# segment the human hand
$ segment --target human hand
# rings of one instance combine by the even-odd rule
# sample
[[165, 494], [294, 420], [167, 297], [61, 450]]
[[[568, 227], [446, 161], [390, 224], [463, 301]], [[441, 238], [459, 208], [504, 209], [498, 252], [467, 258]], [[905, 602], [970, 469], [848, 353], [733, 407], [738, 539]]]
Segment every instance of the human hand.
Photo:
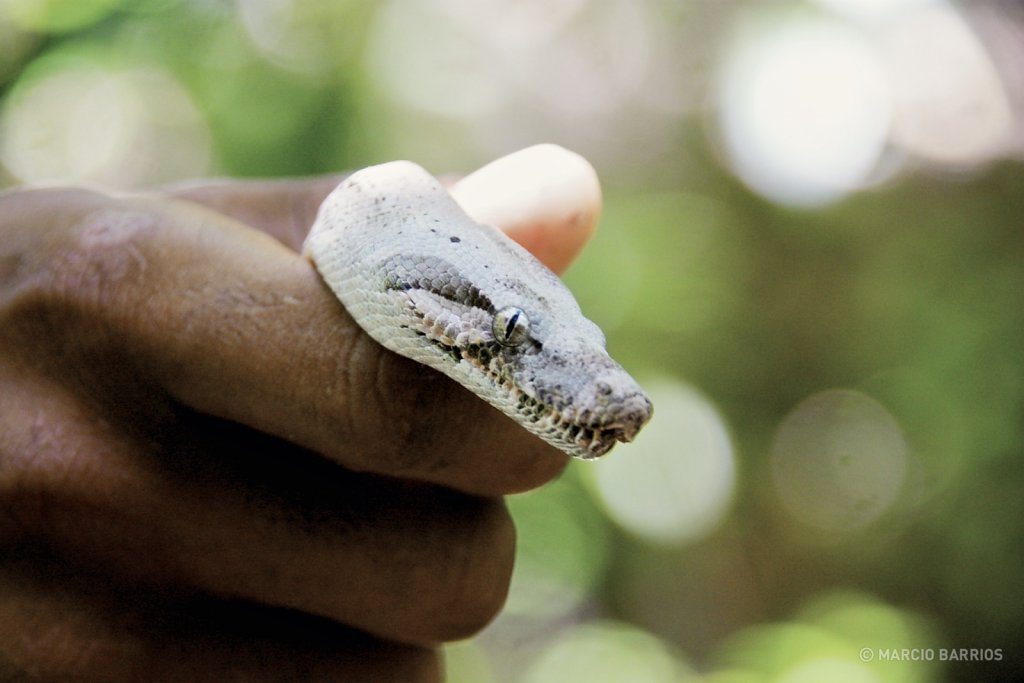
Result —
[[[0, 679], [153, 680], [258, 680], [433, 681], [440, 677], [435, 644], [470, 635], [487, 623], [504, 602], [514, 551], [514, 530], [499, 496], [541, 485], [561, 472], [566, 458], [443, 376], [384, 350], [357, 327], [296, 250], [334, 180], [208, 183], [143, 197], [116, 197], [80, 190], [24, 190], [0, 194], [0, 577]], [[599, 210], [600, 194], [588, 164], [563, 150], [542, 146], [505, 159], [459, 182], [452, 191], [476, 218], [505, 228], [551, 266], [563, 269], [590, 235]]]

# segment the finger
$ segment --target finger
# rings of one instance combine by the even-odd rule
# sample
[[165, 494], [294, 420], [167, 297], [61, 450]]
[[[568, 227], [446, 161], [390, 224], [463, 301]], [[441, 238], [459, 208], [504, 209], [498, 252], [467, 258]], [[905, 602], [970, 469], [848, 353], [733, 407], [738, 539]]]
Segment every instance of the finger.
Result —
[[322, 616], [393, 641], [428, 644], [468, 637], [484, 626], [501, 608], [509, 581], [514, 553], [514, 529], [501, 502], [460, 495], [450, 490], [349, 473], [297, 447], [209, 417], [187, 414], [180, 418], [173, 409], [126, 396], [137, 406], [131, 425], [111, 407], [83, 405], [82, 398], [52, 387], [7, 386], [0, 401], [5, 459], [0, 475], [0, 540], [7, 545], [42, 544], [60, 554], [97, 567], [129, 585], [192, 587], [222, 598], [241, 599]]
[[11, 318], [0, 329], [13, 337], [11, 344], [30, 351], [36, 364], [60, 368], [66, 379], [97, 365], [94, 347], [119, 350], [126, 360], [103, 366], [104, 376], [91, 380], [95, 391], [145, 380], [200, 412], [235, 421], [322, 453], [351, 469], [431, 482], [486, 496], [528, 489], [550, 480], [565, 466], [565, 457], [471, 394], [434, 371], [383, 350], [354, 323], [306, 261], [270, 238], [214, 213], [188, 205], [143, 198], [118, 200], [87, 192], [35, 191], [8, 197], [0, 216], [0, 227], [14, 234], [13, 243], [26, 242], [15, 257], [28, 284], [16, 288], [22, 305], [9, 308]]
[[[556, 145], [537, 145], [500, 158], [453, 184], [450, 192], [476, 221], [498, 226], [555, 272], [564, 272], [594, 232], [601, 210], [601, 190], [594, 168], [582, 157]], [[283, 243], [298, 251], [315, 217], [319, 205], [344, 176], [333, 175], [301, 180], [274, 180], [193, 182], [164, 189], [171, 195], [198, 203], [273, 235]]]
[[320, 204], [347, 174], [331, 174], [305, 179], [270, 180], [233, 180], [227, 179], [192, 181], [162, 188], [163, 193], [199, 204], [269, 234], [295, 251], [300, 251], [303, 242], [316, 216]]
[[457, 182], [450, 191], [465, 210], [480, 223], [497, 225], [555, 272], [564, 272], [591, 236], [597, 224], [601, 209], [601, 193], [599, 181], [593, 167], [581, 156], [556, 145], [545, 144], [527, 148], [496, 160]]
[[226, 680], [265, 681], [300, 680], [360, 682], [435, 683], [442, 679], [436, 651], [384, 642], [346, 629], [331, 622], [291, 612], [194, 596], [170, 596], [110, 582], [109, 577], [95, 575], [43, 557], [23, 557], [0, 566], [0, 676], [5, 680], [62, 681], [222, 681]]

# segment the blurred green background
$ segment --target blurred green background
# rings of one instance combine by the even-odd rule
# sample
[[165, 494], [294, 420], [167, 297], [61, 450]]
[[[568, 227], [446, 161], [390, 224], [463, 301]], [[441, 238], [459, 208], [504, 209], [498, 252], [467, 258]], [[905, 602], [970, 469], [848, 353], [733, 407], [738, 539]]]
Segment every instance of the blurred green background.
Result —
[[314, 174], [410, 157], [436, 172], [467, 170], [528, 144], [553, 141], [583, 153], [597, 166], [606, 192], [605, 215], [593, 243], [565, 277], [587, 313], [606, 330], [611, 351], [650, 388], [656, 417], [637, 441], [596, 464], [575, 463], [555, 485], [510, 500], [520, 531], [519, 559], [507, 610], [480, 637], [449, 649], [449, 680], [470, 683], [1012, 680], [1024, 676], [1024, 461], [1021, 456], [1024, 386], [1024, 169], [1021, 164], [1024, 87], [1024, 16], [1016, 3], [925, 0], [724, 1], [720, 0], [435, 0], [0, 0], [0, 184], [71, 182], [131, 189], [202, 175], [263, 176]]

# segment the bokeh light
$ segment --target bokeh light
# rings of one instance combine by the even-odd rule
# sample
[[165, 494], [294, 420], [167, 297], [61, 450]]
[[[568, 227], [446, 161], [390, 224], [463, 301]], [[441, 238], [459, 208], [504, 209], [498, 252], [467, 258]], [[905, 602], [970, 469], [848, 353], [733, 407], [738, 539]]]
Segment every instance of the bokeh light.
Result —
[[881, 683], [881, 679], [865, 664], [844, 659], [819, 658], [795, 666], [776, 679], [780, 683], [817, 683], [823, 681], [828, 681], [834, 683]]
[[961, 168], [969, 168], [997, 157], [1013, 145], [1013, 112], [1000, 78], [986, 49], [961, 16], [945, 2], [909, 12], [879, 31], [895, 109], [892, 137], [894, 142], [913, 154], [931, 162]]
[[205, 173], [210, 168], [211, 154], [209, 135], [203, 120], [187, 93], [170, 73], [156, 66], [109, 66], [86, 52], [56, 55], [25, 74], [0, 111], [0, 161], [12, 175], [27, 183], [92, 183], [125, 188], [144, 186]]
[[307, 75], [333, 71], [354, 53], [358, 45], [356, 29], [363, 25], [362, 17], [365, 12], [360, 3], [352, 0], [339, 0], [328, 3], [312, 3], [299, 0], [235, 0], [240, 22], [259, 51], [274, 63]]
[[523, 677], [521, 683], [615, 683], [681, 683], [698, 679], [663, 642], [642, 630], [611, 621], [595, 621], [564, 634], [549, 645]]
[[806, 524], [835, 531], [853, 530], [870, 523], [886, 512], [900, 493], [907, 470], [907, 448], [900, 426], [880, 403], [857, 391], [831, 390], [815, 394], [799, 404], [783, 421], [778, 430], [772, 448], [773, 479], [781, 501], [790, 512]]
[[934, 2], [936, 0], [813, 0], [813, 3], [822, 7], [843, 15], [864, 20], [878, 20], [890, 15], [911, 9]]
[[[925, 618], [909, 610], [895, 608], [871, 596], [851, 591], [838, 591], [818, 596], [800, 608], [794, 616], [802, 622], [816, 626], [845, 639], [851, 644], [876, 649], [921, 649], [937, 646], [941, 642]], [[878, 661], [873, 664], [885, 680], [902, 678], [898, 667], [891, 667], [886, 661]], [[922, 674], [935, 664], [922, 666], [919, 662], [912, 667]], [[904, 667], [904, 673], [911, 667]]]
[[5, 15], [15, 25], [23, 29], [38, 32], [63, 32], [81, 28], [97, 22], [116, 8], [123, 0], [3, 0], [0, 4], [0, 15]]
[[737, 173], [757, 191], [775, 200], [800, 205], [813, 205], [835, 200], [867, 183], [886, 145], [891, 116], [889, 95], [883, 67], [866, 40], [850, 28], [833, 21], [802, 14], [773, 14], [749, 20], [758, 25], [743, 27], [724, 63], [719, 90], [719, 119], [726, 150]]
[[[442, 159], [460, 148], [497, 151], [542, 142], [553, 136], [570, 148], [593, 148], [600, 158], [606, 148], [642, 160], [665, 152], [664, 138], [678, 135], [674, 120], [698, 95], [678, 86], [678, 72], [667, 68], [663, 57], [672, 54], [690, 58], [692, 50], [682, 50], [675, 40], [683, 39], [698, 47], [703, 44], [689, 36], [678, 38], [648, 5], [622, 0], [570, 0], [521, 2], [513, 5], [461, 1], [392, 0], [383, 4], [369, 32], [366, 65], [374, 96], [362, 103], [371, 117], [386, 116], [397, 122], [398, 146]], [[627, 139], [616, 133], [624, 123], [634, 131]], [[444, 137], [448, 145], [438, 148], [437, 137]], [[411, 130], [399, 122], [416, 121]]]
[[889, 179], [910, 159], [950, 170], [971, 169], [1021, 148], [1013, 103], [993, 56], [962, 12], [946, 0], [816, 0], [814, 9], [794, 2], [742, 10], [730, 48], [725, 51], [717, 88], [717, 121], [728, 163], [753, 190], [779, 203], [813, 206], [837, 201], [851, 193]]
[[721, 417], [703, 396], [682, 385], [665, 383], [649, 383], [648, 390], [657, 409], [652, 421], [629, 448], [622, 448], [617, 457], [601, 460], [587, 471], [593, 475], [594, 488], [609, 516], [625, 529], [639, 536], [656, 542], [673, 544], [693, 542], [712, 532], [728, 512], [736, 482], [736, 466], [731, 441]]
[[370, 39], [368, 62], [373, 80], [386, 94], [397, 102], [439, 115], [457, 118], [477, 116], [503, 104], [512, 95], [504, 78], [495, 78], [493, 71], [497, 65], [489, 63], [483, 58], [483, 35], [463, 30], [426, 2], [387, 2], [379, 16]]
[[[935, 651], [940, 642], [925, 621], [914, 613], [893, 608], [872, 597], [852, 592], [837, 592], [822, 595], [797, 611], [794, 621], [756, 625], [746, 628], [724, 642], [714, 658], [722, 670], [747, 674], [752, 680], [782, 682], [824, 681], [893, 683], [938, 680], [942, 664]], [[932, 650], [935, 659], [918, 658], [893, 661], [893, 657], [879, 657], [882, 651], [900, 652]]]
[[492, 683], [495, 679], [492, 666], [486, 653], [474, 641], [464, 641], [445, 648], [445, 683]]

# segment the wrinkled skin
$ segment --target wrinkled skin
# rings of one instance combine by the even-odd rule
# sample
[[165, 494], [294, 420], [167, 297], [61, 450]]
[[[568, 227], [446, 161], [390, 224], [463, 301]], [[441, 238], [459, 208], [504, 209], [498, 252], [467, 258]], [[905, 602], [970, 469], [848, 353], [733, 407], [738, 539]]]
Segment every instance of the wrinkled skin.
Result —
[[[436, 644], [468, 636], [487, 624], [504, 602], [514, 556], [514, 530], [500, 496], [541, 485], [561, 472], [566, 458], [463, 389], [435, 372], [383, 350], [356, 326], [306, 261], [296, 253], [319, 203], [338, 180], [198, 184], [140, 197], [118, 197], [77, 189], [15, 190], [0, 194], [0, 592], [0, 680], [318, 680], [427, 682], [442, 679]], [[599, 210], [599, 192], [577, 157], [547, 146], [468, 179], [455, 190], [479, 218], [502, 226], [555, 268], [564, 268], [589, 235]]]

